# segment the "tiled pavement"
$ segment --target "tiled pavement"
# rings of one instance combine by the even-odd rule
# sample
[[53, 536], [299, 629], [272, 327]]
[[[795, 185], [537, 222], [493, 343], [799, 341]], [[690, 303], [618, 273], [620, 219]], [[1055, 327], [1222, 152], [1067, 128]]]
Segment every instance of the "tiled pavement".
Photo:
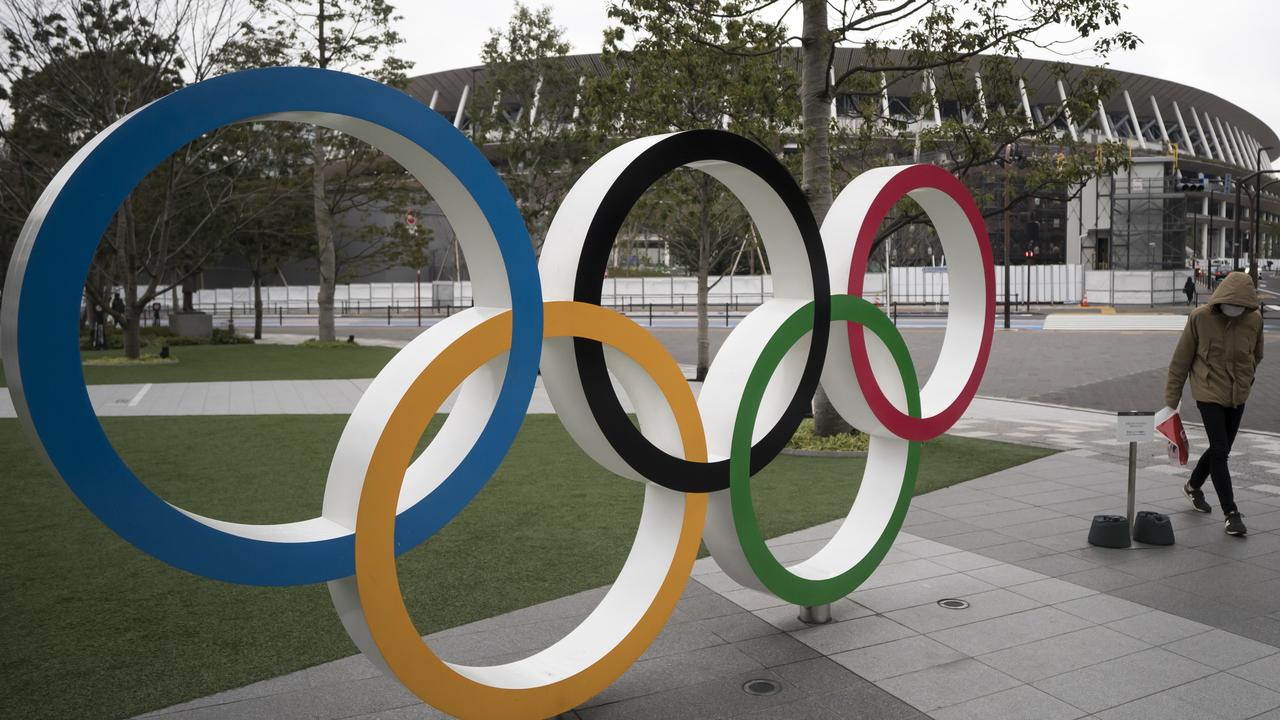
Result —
[[[1061, 450], [1076, 450], [1078, 455], [1127, 463], [1128, 445], [1116, 441], [1116, 417], [1113, 413], [1032, 402], [981, 397], [976, 399], [949, 432], [958, 435], [1040, 446]], [[1236, 488], [1262, 484], [1280, 486], [1280, 434], [1243, 430], [1238, 434], [1230, 465]], [[1190, 466], [1180, 467], [1169, 463], [1163, 441], [1138, 444], [1138, 467], [1184, 480], [1190, 474]], [[1192, 451], [1192, 464], [1207, 445], [1207, 440], [1195, 409], [1183, 416]]]
[[[1085, 541], [1091, 515], [1123, 509], [1124, 467], [1082, 450], [1058, 455], [916, 498], [903, 531], [884, 563], [858, 591], [835, 605], [830, 625], [806, 626], [795, 619], [797, 609], [735, 584], [709, 559], [700, 560], [676, 613], [645, 657], [603, 693], [566, 716], [586, 720], [621, 718], [971, 718], [1280, 719], [1280, 494], [1242, 489], [1239, 499], [1252, 533], [1244, 540], [1224, 536], [1219, 513], [1206, 516], [1188, 511], [1174, 478], [1148, 469], [1139, 474], [1139, 506], [1169, 512], [1178, 537], [1173, 547], [1108, 550], [1089, 547]], [[155, 713], [173, 720], [240, 717], [405, 719], [440, 717], [356, 656]], [[523, 655], [560, 637], [593, 607], [600, 589], [436, 634], [427, 640], [452, 662], [492, 663]], [[828, 523], [771, 542], [784, 563], [812, 553], [835, 529]], [[759, 677], [779, 682], [782, 692], [761, 698], [744, 693], [743, 684]], [[946, 610], [935, 603], [950, 596], [968, 600], [967, 610]]]

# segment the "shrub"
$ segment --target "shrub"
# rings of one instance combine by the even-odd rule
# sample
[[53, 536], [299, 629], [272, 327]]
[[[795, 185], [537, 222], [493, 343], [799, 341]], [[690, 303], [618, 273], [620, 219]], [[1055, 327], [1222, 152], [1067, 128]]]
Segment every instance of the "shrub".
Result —
[[869, 444], [869, 439], [866, 434], [859, 432], [851, 434], [842, 434], [826, 437], [817, 436], [814, 432], [814, 423], [812, 419], [804, 419], [787, 445], [788, 448], [804, 450], [823, 451], [867, 451]]
[[336, 349], [357, 348], [362, 346], [352, 341], [337, 341], [323, 342], [313, 338], [305, 341], [301, 344], [302, 347], [318, 349]]
[[106, 356], [87, 359], [82, 361], [83, 366], [98, 366], [119, 367], [144, 365], [175, 364], [179, 361], [175, 358], [164, 358], [158, 355], [150, 354], [143, 354], [137, 359], [132, 359], [122, 356]]
[[233, 333], [234, 332], [219, 328], [212, 329], [212, 335], [208, 342], [215, 345], [254, 344], [253, 339]]

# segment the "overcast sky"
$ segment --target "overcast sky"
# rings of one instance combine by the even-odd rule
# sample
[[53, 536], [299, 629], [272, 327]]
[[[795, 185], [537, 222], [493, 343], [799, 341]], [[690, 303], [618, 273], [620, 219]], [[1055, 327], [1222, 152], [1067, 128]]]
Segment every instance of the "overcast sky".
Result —
[[[1115, 54], [1109, 59], [1110, 67], [1183, 83], [1217, 94], [1254, 114], [1280, 133], [1280, 2], [1273, 0], [1130, 0], [1123, 26], [1144, 40], [1137, 50]], [[478, 64], [480, 49], [492, 27], [505, 25], [514, 7], [514, 0], [464, 0], [460, 2], [400, 2], [401, 30], [407, 41], [399, 54], [416, 63], [413, 74], [422, 74]], [[604, 0], [529, 1], [532, 7], [550, 6], [556, 23], [564, 28], [575, 53], [599, 52], [602, 31], [608, 23]], [[1052, 58], [1058, 57], [1032, 47], [1026, 53], [1027, 57]], [[1063, 59], [1083, 63], [1096, 62], [1096, 58], [1085, 55]], [[465, 8], [465, 12], [441, 11], [442, 5], [450, 9]], [[798, 30], [799, 10], [795, 10], [795, 26]]]

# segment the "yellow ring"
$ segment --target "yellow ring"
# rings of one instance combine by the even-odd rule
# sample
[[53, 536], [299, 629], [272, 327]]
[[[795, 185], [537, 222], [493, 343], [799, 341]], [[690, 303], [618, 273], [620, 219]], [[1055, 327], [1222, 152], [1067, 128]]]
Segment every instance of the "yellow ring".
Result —
[[[365, 621], [386, 665], [413, 694], [446, 713], [465, 718], [521, 718], [553, 716], [581, 704], [619, 678], [656, 638], [679, 599], [696, 559], [706, 514], [707, 495], [685, 494], [683, 517], [671, 564], [650, 606], [625, 638], [596, 662], [561, 680], [529, 688], [495, 687], [472, 679], [438, 657], [420, 638], [401, 596], [394, 550], [395, 513], [405, 471], [430, 420], [450, 393], [476, 370], [508, 349], [511, 335], [511, 313], [506, 312], [483, 322], [446, 349], [418, 375], [406, 394], [400, 399], [372, 455], [359, 501], [355, 537], [356, 581]], [[705, 437], [695, 399], [675, 361], [655, 337], [624, 316], [596, 305], [573, 302], [544, 302], [545, 337], [582, 337], [609, 344], [627, 355], [652, 377], [671, 406], [688, 460], [706, 462]]]

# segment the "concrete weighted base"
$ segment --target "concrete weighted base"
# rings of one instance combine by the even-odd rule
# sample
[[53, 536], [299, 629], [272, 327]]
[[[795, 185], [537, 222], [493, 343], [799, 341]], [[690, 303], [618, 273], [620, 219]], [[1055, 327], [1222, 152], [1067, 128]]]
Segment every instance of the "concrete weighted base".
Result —
[[1093, 519], [1088, 538], [1089, 543], [1096, 546], [1112, 548], [1126, 548], [1131, 546], [1128, 521], [1125, 516], [1113, 515], [1096, 515]]
[[1134, 534], [1135, 541], [1151, 545], [1174, 545], [1174, 532], [1168, 516], [1154, 511], [1141, 511], [1136, 514]]

